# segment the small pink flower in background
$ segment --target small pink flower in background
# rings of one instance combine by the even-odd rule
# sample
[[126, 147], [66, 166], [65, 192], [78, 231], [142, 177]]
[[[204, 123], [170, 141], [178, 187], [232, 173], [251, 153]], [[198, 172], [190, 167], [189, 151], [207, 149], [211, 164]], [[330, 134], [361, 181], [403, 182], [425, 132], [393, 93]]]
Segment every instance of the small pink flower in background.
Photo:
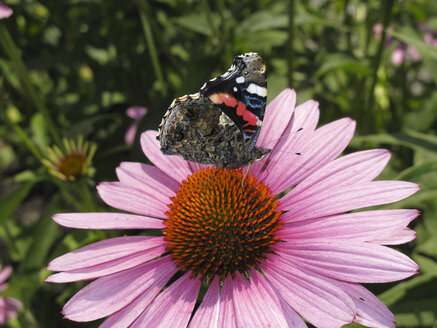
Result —
[[0, 4], [0, 19], [2, 19], [7, 18], [11, 16], [13, 12], [12, 9], [1, 3]]
[[133, 144], [137, 129], [139, 123], [142, 117], [147, 114], [147, 109], [143, 107], [135, 106], [127, 109], [126, 114], [128, 116], [134, 120], [132, 124], [129, 128], [125, 136], [125, 140], [126, 144], [131, 145]]
[[[398, 44], [391, 54], [391, 59], [392, 63], [396, 66], [400, 66], [404, 61], [407, 54], [410, 59], [414, 62], [420, 61], [420, 54], [414, 46], [408, 45], [396, 39], [392, 36], [393, 29], [390, 25], [387, 29], [387, 34], [385, 44], [386, 48], [387, 47], [394, 42], [398, 42]], [[437, 48], [437, 38], [433, 38], [437, 33], [436, 31], [429, 29], [423, 24], [419, 24], [419, 29], [423, 32], [425, 42]], [[379, 23], [374, 25], [373, 30], [377, 39], [381, 38], [382, 33], [383, 29], [383, 25]]]
[[[0, 297], [0, 325], [5, 324], [8, 320], [17, 316], [17, 311], [21, 306], [21, 302], [13, 298], [7, 297]], [[0, 270], [0, 293], [7, 288], [7, 284], [5, 282], [10, 275], [12, 271], [11, 267], [5, 267], [3, 270]], [[1, 263], [0, 268], [1, 269]]]
[[[84, 229], [155, 229], [162, 231], [162, 236], [124, 236], [96, 242], [55, 259], [49, 265], [47, 269], [60, 272], [47, 277], [47, 282], [62, 283], [95, 279], [69, 300], [63, 310], [65, 317], [74, 321], [90, 321], [108, 317], [101, 327], [264, 327], [307, 327], [302, 317], [317, 327], [339, 327], [352, 322], [374, 327], [395, 327], [394, 316], [386, 306], [359, 283], [381, 283], [402, 280], [415, 274], [419, 268], [410, 258], [386, 246], [405, 243], [415, 238], [415, 232], [406, 226], [419, 214], [415, 209], [352, 211], [362, 208], [395, 202], [414, 194], [419, 188], [416, 184], [402, 181], [373, 181], [388, 163], [391, 153], [382, 149], [365, 150], [339, 157], [353, 136], [356, 122], [346, 117], [316, 129], [319, 116], [318, 103], [312, 100], [295, 107], [296, 96], [294, 91], [286, 89], [267, 106], [265, 118], [257, 146], [273, 149], [267, 158], [251, 165], [249, 173], [242, 184], [243, 170], [221, 170], [183, 160], [180, 156], [164, 156], [160, 150], [155, 131], [145, 131], [141, 137], [141, 145], [146, 155], [155, 166], [139, 163], [123, 162], [116, 170], [119, 181], [101, 183], [98, 187], [99, 196], [110, 206], [131, 213], [67, 213], [54, 215], [54, 220], [63, 226]], [[207, 289], [200, 303], [196, 306], [200, 289]], [[302, 152], [300, 156], [290, 155], [296, 151]]]

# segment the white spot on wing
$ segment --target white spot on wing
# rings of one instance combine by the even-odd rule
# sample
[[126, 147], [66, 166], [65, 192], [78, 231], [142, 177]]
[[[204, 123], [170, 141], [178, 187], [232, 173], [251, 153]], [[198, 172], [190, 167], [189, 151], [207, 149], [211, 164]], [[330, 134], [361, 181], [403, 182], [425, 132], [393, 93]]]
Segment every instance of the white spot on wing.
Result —
[[240, 84], [245, 82], [245, 78], [243, 76], [239, 76], [241, 77], [236, 78], [236, 82]]
[[247, 91], [250, 93], [255, 94], [261, 97], [266, 97], [267, 95], [267, 89], [258, 85], [257, 85], [253, 83], [249, 84]]

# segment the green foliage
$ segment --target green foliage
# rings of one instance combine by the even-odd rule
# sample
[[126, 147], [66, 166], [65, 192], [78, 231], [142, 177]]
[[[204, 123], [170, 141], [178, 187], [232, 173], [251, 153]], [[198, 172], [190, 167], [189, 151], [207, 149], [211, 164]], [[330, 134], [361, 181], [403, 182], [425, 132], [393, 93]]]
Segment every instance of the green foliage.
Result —
[[[392, 160], [380, 179], [400, 179], [420, 183], [422, 190], [408, 199], [385, 208], [417, 207], [423, 214], [411, 224], [419, 238], [401, 249], [420, 264], [421, 272], [408, 280], [383, 287], [369, 286], [395, 314], [399, 327], [436, 327], [437, 315], [437, 133], [437, 48], [426, 42], [425, 34], [433, 34], [437, 41], [437, 2], [433, 0], [397, 1], [391, 8], [390, 1], [343, 1], [231, 0], [227, 1], [147, 0], [128, 1], [100, 0], [64, 1], [3, 1], [15, 11], [11, 17], [0, 22], [0, 261], [14, 266], [14, 274], [9, 281], [8, 295], [21, 299], [24, 305], [17, 320], [9, 321], [9, 327], [97, 327], [96, 323], [76, 325], [61, 318], [61, 307], [83, 284], [54, 285], [42, 282], [49, 274], [45, 269], [50, 259], [95, 241], [121, 235], [120, 231], [84, 231], [61, 228], [50, 217], [59, 212], [107, 210], [98, 199], [95, 190], [96, 182], [114, 180], [116, 166], [122, 161], [147, 161], [140, 149], [138, 137], [142, 131], [156, 128], [173, 98], [198, 91], [205, 81], [227, 69], [235, 55], [249, 51], [259, 51], [268, 66], [269, 101], [286, 87], [296, 88], [299, 103], [311, 98], [320, 102], [322, 124], [347, 115], [357, 120], [357, 133], [348, 151], [380, 147], [392, 150]], [[66, 150], [61, 138], [76, 139], [80, 136], [99, 145], [93, 164], [95, 174], [70, 182], [53, 177], [41, 163], [41, 158], [47, 158], [47, 148], [56, 145], [61, 152]], [[148, 113], [142, 120], [133, 146], [125, 145], [124, 136], [132, 121], [126, 114], [126, 108], [135, 105], [147, 107]], [[373, 32], [374, 24], [387, 22], [385, 41]], [[392, 62], [392, 52], [397, 48], [404, 50], [405, 58], [399, 66]], [[420, 56], [417, 60], [408, 53], [407, 47], [414, 47]]]

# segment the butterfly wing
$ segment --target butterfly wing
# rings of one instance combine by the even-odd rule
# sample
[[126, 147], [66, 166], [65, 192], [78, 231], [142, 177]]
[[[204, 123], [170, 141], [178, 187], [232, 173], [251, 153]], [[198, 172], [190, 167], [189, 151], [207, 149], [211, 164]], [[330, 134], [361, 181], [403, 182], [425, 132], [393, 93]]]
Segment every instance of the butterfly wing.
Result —
[[229, 70], [224, 74], [209, 81], [200, 90], [201, 95], [208, 98], [216, 105], [233, 121], [243, 134], [245, 141], [249, 142], [248, 153], [253, 149], [259, 135], [265, 110], [267, 97], [267, 82], [265, 68], [262, 58], [257, 53], [247, 53], [234, 58], [233, 64]]

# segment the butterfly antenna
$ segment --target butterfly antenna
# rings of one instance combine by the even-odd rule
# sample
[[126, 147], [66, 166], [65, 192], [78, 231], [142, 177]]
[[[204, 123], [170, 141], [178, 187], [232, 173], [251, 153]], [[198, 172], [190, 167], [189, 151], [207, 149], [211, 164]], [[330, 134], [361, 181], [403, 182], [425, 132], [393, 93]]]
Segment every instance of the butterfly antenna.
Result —
[[246, 177], [248, 175], [251, 164], [251, 162], [249, 162], [247, 168], [246, 172], [244, 174], [243, 178], [241, 182], [241, 189], [240, 191], [242, 194], [243, 190], [243, 184]]
[[216, 176], [223, 167], [219, 167], [209, 179], [204, 183], [203, 187], [204, 187]]

